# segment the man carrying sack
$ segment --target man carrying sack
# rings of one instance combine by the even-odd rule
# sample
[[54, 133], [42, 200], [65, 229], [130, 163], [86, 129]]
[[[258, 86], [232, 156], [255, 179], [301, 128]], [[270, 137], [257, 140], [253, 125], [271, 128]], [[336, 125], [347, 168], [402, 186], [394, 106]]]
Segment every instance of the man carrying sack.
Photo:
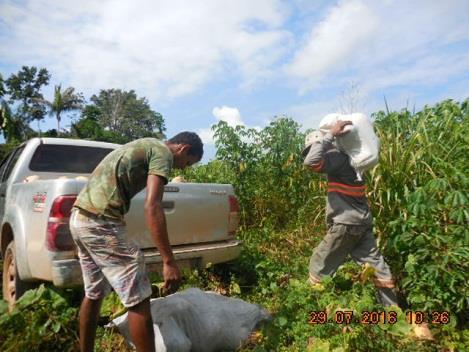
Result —
[[[344, 128], [353, 122], [337, 120], [330, 130], [324, 135], [319, 131], [314, 131], [307, 136], [302, 154], [304, 158], [304, 165], [314, 172], [327, 174], [328, 191], [326, 217], [328, 232], [321, 242], [314, 250], [310, 260], [309, 271], [309, 281], [314, 288], [320, 286], [322, 277], [334, 274], [349, 254], [359, 264], [369, 264], [375, 271], [374, 285], [377, 289], [380, 302], [385, 306], [398, 305], [395, 289], [395, 283], [390, 269], [379, 250], [373, 232], [373, 220], [366, 195], [366, 189], [365, 182], [357, 177], [357, 172], [351, 165], [349, 155], [335, 147], [334, 143], [335, 139], [349, 132]], [[414, 330], [417, 336], [422, 335], [431, 337], [431, 333], [427, 326], [422, 325]]]

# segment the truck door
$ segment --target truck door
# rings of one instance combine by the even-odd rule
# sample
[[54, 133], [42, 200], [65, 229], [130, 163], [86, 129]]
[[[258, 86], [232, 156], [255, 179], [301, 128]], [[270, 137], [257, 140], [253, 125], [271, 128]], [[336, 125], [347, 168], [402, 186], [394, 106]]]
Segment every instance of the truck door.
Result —
[[24, 148], [24, 146], [20, 146], [9, 154], [2, 162], [0, 166], [0, 225], [3, 221], [3, 217], [4, 215], [6, 194], [8, 179], [16, 163]]

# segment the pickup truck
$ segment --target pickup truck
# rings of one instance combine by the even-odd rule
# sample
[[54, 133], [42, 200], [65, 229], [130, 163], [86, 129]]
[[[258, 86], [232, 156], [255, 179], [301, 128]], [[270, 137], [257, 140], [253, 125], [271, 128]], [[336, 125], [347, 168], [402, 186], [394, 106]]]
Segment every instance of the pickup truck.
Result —
[[[72, 206], [78, 194], [97, 165], [107, 154], [121, 145], [102, 142], [55, 138], [34, 138], [17, 147], [0, 163], [0, 248], [3, 261], [3, 297], [11, 305], [27, 290], [42, 282], [50, 282], [59, 287], [82, 285], [81, 269], [77, 257], [77, 251], [69, 230], [69, 219]], [[176, 183], [169, 182], [165, 187], [163, 201], [169, 237], [175, 256], [181, 267], [200, 268], [210, 263], [214, 264], [234, 260], [240, 254], [241, 244], [235, 237], [238, 221], [238, 203], [230, 184]], [[130, 209], [125, 218], [128, 234], [140, 247], [144, 254], [149, 272], [161, 270], [161, 258], [145, 225], [143, 207], [145, 193], [144, 189], [132, 199]]]

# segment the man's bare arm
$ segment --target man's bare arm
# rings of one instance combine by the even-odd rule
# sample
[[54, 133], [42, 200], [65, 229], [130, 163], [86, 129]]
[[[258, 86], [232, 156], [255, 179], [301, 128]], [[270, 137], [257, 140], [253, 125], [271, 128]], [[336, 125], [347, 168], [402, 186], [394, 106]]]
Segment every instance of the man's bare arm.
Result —
[[168, 237], [166, 220], [162, 203], [165, 181], [162, 177], [154, 175], [148, 175], [147, 180], [147, 187], [144, 210], [146, 223], [163, 260], [163, 273], [166, 289], [170, 292], [174, 292], [178, 287], [181, 279], [181, 275], [175, 260]]

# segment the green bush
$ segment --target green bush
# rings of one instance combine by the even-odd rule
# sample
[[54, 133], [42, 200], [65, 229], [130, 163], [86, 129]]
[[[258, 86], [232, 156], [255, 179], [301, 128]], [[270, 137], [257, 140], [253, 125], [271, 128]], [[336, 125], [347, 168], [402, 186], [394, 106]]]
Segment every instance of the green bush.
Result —
[[213, 127], [216, 141], [217, 153], [217, 159], [205, 165], [186, 171], [185, 175], [188, 180], [196, 181], [229, 183], [233, 184], [241, 207], [241, 223], [244, 228], [253, 227], [260, 227], [269, 224], [277, 228], [283, 228], [292, 223], [303, 224], [304, 215], [307, 209], [309, 221], [313, 221], [322, 214], [324, 195], [317, 190], [322, 189], [322, 184], [312, 181], [310, 175], [305, 173], [300, 154], [304, 141], [304, 134], [300, 133], [298, 124], [289, 118], [279, 117], [263, 130], [250, 129], [243, 126], [230, 127], [223, 120]]
[[75, 351], [78, 341], [78, 309], [70, 306], [66, 299], [53, 290], [42, 285], [34, 290], [27, 291], [18, 301], [12, 312], [8, 314], [8, 304], [4, 301], [0, 301], [0, 350], [5, 352], [44, 351]]
[[[297, 123], [287, 118], [277, 118], [267, 127], [260, 131], [239, 126], [234, 129], [222, 121], [214, 127], [217, 147], [217, 160], [185, 171], [182, 175], [189, 181], [233, 184], [241, 206], [241, 229], [238, 235], [244, 242], [244, 250], [236, 261], [187, 274], [184, 287], [195, 286], [242, 298], [262, 305], [273, 314], [273, 321], [261, 330], [256, 341], [243, 349], [257, 351], [463, 351], [469, 344], [469, 332], [467, 328], [469, 253], [468, 166], [469, 102], [445, 101], [414, 114], [406, 111], [375, 113], [375, 127], [381, 141], [380, 164], [367, 175], [369, 200], [375, 217], [375, 225], [380, 245], [396, 276], [400, 293], [407, 301], [408, 309], [427, 311], [450, 311], [450, 323], [446, 325], [430, 325], [436, 341], [418, 342], [409, 337], [410, 326], [405, 322], [404, 313], [398, 310], [398, 324], [364, 324], [353, 321], [348, 324], [307, 324], [312, 311], [324, 311], [332, 318], [337, 311], [352, 311], [355, 318], [365, 311], [384, 311], [376, 300], [374, 288], [358, 265], [348, 262], [334, 276], [323, 280], [324, 290], [314, 290], [306, 282], [308, 261], [314, 247], [324, 235], [325, 178], [304, 170], [300, 156], [304, 136]], [[4, 302], [0, 307], [0, 351], [44, 350], [71, 350], [76, 343], [77, 309], [71, 307], [53, 291], [42, 288], [30, 292], [19, 302], [16, 310], [8, 315]], [[126, 348], [121, 337], [99, 327], [96, 347], [100, 352]], [[109, 296], [103, 306], [102, 315], [115, 316], [122, 308], [115, 296]]]
[[385, 114], [380, 112], [376, 116], [376, 125], [382, 145], [380, 165], [372, 172], [371, 179], [373, 201], [378, 231], [383, 242], [387, 243], [385, 253], [398, 277], [398, 281], [412, 308], [427, 311], [448, 311], [462, 318], [469, 308], [469, 288], [467, 284], [469, 268], [469, 214], [467, 192], [469, 185], [468, 169], [469, 141], [469, 100], [461, 104], [449, 100], [432, 107], [427, 107], [413, 115], [407, 111]]
[[[303, 144], [303, 136], [294, 120], [279, 117], [261, 132], [240, 126], [233, 128], [222, 122], [214, 127], [218, 151], [216, 161], [192, 170], [186, 175], [189, 180], [232, 183], [241, 204], [242, 226], [240, 236], [244, 241], [245, 250], [237, 266], [255, 265], [254, 281], [241, 286], [241, 297], [261, 303], [275, 313], [274, 322], [254, 350], [369, 351], [374, 350], [433, 351], [441, 349], [460, 350], [469, 342], [467, 326], [464, 315], [468, 308], [469, 239], [467, 198], [468, 180], [466, 176], [469, 128], [468, 102], [445, 101], [414, 114], [408, 111], [375, 113], [375, 127], [381, 141], [380, 164], [367, 175], [368, 192], [380, 245], [396, 276], [400, 292], [407, 300], [407, 308], [413, 310], [450, 312], [451, 324], [431, 327], [438, 340], [434, 343], [416, 343], [408, 338], [408, 326], [393, 331], [383, 326], [364, 326], [357, 323], [344, 333], [339, 325], [311, 326], [304, 322], [308, 310], [321, 310], [333, 307], [347, 307], [357, 312], [381, 308], [373, 297], [372, 285], [362, 285], [350, 279], [350, 273], [340, 271], [319, 295], [312, 293], [304, 282], [307, 276], [307, 262], [314, 246], [324, 235], [324, 217], [325, 195], [324, 178], [304, 170], [299, 153]], [[232, 276], [233, 280], [244, 280], [241, 274]], [[337, 288], [347, 281], [344, 289]]]

